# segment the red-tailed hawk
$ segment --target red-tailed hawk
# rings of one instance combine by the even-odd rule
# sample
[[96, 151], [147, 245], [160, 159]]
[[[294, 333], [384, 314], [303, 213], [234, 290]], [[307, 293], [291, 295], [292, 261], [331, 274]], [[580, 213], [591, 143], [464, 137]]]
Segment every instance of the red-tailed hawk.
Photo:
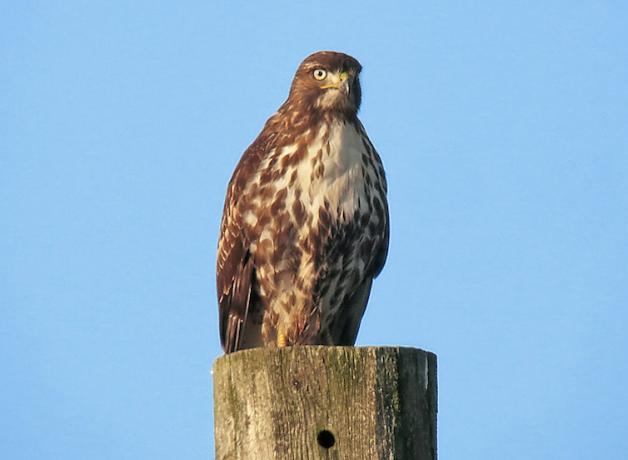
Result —
[[360, 74], [361, 66], [357, 60], [343, 53], [324, 51], [308, 56], [298, 68], [287, 100], [266, 123], [263, 130], [241, 157], [228, 186], [219, 238], [217, 262], [217, 287], [221, 343], [226, 353], [259, 346], [281, 346], [305, 344], [353, 345], [370, 293], [372, 282], [382, 269], [387, 255], [389, 235], [389, 223], [385, 176], [381, 160], [357, 116], [361, 100]]

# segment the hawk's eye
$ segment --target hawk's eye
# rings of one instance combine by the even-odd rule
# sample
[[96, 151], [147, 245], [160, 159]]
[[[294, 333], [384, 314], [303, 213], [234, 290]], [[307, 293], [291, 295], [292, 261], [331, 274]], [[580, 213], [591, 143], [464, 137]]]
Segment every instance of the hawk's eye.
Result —
[[327, 71], [321, 68], [317, 68], [319, 69], [314, 70], [313, 75], [315, 79], [320, 81], [321, 80], [325, 79], [327, 75]]

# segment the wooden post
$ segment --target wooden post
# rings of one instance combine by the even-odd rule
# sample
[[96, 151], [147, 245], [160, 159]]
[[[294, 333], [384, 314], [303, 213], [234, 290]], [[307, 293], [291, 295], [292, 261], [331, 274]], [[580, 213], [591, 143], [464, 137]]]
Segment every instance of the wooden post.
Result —
[[437, 402], [436, 355], [418, 349], [393, 347], [347, 347], [300, 346], [284, 348], [258, 348], [235, 353], [218, 358], [213, 366], [216, 460], [279, 459], [283, 460], [338, 459], [393, 459], [436, 460], [436, 422]]

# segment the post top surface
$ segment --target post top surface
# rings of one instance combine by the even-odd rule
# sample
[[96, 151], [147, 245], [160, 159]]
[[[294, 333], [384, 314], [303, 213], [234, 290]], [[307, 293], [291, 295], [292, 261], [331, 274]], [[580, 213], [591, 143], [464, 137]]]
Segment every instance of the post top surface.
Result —
[[214, 367], [235, 360], [246, 360], [267, 359], [274, 355], [277, 357], [296, 357], [300, 356], [307, 357], [346, 355], [357, 355], [361, 356], [368, 355], [405, 355], [430, 356], [433, 360], [437, 356], [431, 352], [417, 348], [400, 346], [362, 346], [358, 347], [350, 346], [303, 345], [297, 346], [279, 348], [269, 347], [262, 347], [243, 350], [220, 356], [214, 362]]

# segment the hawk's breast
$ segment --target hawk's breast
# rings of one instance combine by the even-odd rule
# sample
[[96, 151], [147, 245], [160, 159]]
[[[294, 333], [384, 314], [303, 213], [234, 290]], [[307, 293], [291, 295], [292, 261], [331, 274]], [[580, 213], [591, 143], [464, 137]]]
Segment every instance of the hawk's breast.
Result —
[[364, 280], [377, 248], [383, 237], [376, 229], [384, 228], [384, 214], [376, 211], [378, 205], [385, 202], [385, 185], [380, 160], [360, 124], [337, 121], [323, 124], [314, 132], [308, 130], [292, 144], [277, 148], [264, 161], [248, 193], [252, 206], [243, 216], [252, 238], [251, 251], [256, 260], [259, 295], [267, 301], [269, 310], [279, 315], [301, 316], [304, 320], [295, 320], [290, 324], [311, 324], [309, 317], [314, 310], [320, 314], [320, 327], [325, 328], [337, 310]]
[[366, 153], [363, 138], [353, 124], [336, 122], [325, 126], [309, 148], [309, 161], [305, 160], [298, 167], [299, 182], [298, 187], [307, 192], [305, 199], [306, 203], [310, 205], [313, 216], [312, 225], [316, 226], [319, 222], [321, 213], [328, 212], [330, 218], [334, 221], [344, 221], [352, 217], [357, 210], [366, 212], [365, 175], [369, 174], [362, 160]]

